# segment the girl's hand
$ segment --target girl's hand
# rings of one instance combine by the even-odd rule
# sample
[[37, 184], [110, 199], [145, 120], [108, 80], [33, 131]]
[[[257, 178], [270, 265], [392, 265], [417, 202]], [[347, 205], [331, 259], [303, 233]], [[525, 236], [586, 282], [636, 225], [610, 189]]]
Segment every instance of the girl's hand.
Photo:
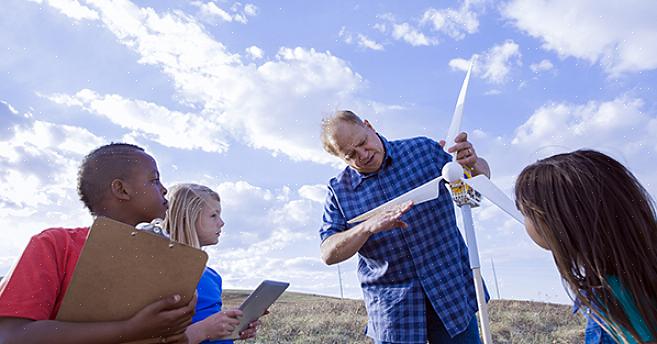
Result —
[[203, 320], [205, 329], [205, 333], [206, 339], [221, 339], [230, 336], [240, 322], [239, 318], [243, 315], [242, 311], [238, 309], [230, 309], [215, 314]]

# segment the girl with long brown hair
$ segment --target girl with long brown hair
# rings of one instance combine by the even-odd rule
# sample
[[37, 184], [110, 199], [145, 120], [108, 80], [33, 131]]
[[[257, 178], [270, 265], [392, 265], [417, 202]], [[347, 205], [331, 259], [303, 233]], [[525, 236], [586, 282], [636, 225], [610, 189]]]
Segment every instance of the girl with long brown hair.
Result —
[[530, 237], [540, 246], [551, 251], [559, 271], [578, 301], [590, 309], [604, 328], [621, 343], [636, 343], [655, 342], [657, 338], [657, 219], [654, 203], [647, 192], [633, 175], [621, 164], [607, 155], [591, 150], [581, 150], [570, 153], [556, 155], [539, 161], [525, 168], [517, 179], [515, 188], [516, 200], [519, 209], [525, 217], [525, 226]]

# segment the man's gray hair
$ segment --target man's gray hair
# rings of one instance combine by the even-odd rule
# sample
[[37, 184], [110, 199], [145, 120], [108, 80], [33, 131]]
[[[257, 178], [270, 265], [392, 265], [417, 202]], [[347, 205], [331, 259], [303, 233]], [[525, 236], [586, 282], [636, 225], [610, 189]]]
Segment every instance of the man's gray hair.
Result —
[[335, 145], [334, 134], [338, 123], [343, 122], [360, 125], [364, 125], [363, 120], [350, 110], [338, 110], [333, 115], [323, 118], [321, 125], [321, 134], [320, 136], [324, 150], [329, 153], [336, 156], [338, 155]]

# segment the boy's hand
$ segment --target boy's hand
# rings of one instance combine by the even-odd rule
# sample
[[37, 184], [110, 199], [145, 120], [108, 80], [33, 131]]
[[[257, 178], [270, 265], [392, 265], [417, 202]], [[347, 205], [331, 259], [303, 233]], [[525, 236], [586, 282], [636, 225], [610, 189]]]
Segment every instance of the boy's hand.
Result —
[[129, 337], [141, 339], [161, 337], [163, 343], [186, 343], [185, 329], [191, 324], [197, 300], [196, 294], [187, 304], [181, 304], [181, 299], [180, 295], [175, 295], [155, 302], [145, 307], [131, 318], [127, 322]]

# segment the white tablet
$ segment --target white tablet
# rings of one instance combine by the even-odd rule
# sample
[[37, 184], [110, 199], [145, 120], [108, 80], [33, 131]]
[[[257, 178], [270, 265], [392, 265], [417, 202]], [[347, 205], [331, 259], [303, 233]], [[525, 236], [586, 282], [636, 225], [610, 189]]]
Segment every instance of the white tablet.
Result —
[[238, 308], [244, 313], [239, 324], [231, 335], [230, 337], [234, 339], [239, 338], [239, 333], [247, 328], [250, 323], [258, 319], [282, 294], [288, 287], [290, 283], [268, 280], [264, 280], [245, 300]]

